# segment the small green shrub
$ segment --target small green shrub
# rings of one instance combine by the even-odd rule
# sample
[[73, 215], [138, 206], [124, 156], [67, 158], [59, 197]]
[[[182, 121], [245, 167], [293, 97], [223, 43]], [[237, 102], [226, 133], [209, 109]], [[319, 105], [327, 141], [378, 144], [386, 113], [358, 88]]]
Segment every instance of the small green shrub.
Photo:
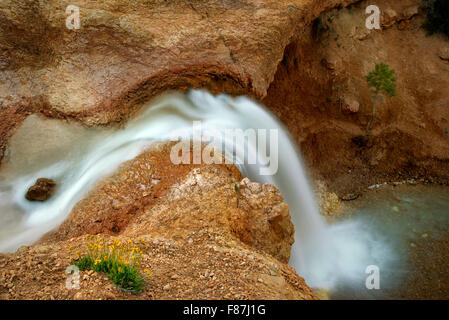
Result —
[[371, 119], [367, 126], [368, 131], [375, 116], [376, 110], [376, 103], [379, 98], [383, 102], [383, 96], [390, 97], [390, 98], [396, 95], [396, 83], [397, 79], [394, 75], [395, 71], [392, 69], [390, 70], [388, 65], [383, 63], [379, 63], [381, 64], [376, 64], [375, 69], [372, 71], [365, 77], [368, 85], [372, 90], [373, 110]]
[[423, 0], [424, 6], [427, 10], [427, 18], [424, 27], [430, 34], [440, 32], [444, 34], [449, 38], [449, 0]]
[[395, 71], [392, 69], [390, 70], [388, 65], [383, 63], [379, 63], [381, 64], [376, 64], [375, 69], [369, 73], [366, 77], [367, 82], [368, 86], [372, 88], [372, 93], [375, 95], [383, 94], [389, 97], [396, 96], [396, 83], [397, 79], [394, 76]]

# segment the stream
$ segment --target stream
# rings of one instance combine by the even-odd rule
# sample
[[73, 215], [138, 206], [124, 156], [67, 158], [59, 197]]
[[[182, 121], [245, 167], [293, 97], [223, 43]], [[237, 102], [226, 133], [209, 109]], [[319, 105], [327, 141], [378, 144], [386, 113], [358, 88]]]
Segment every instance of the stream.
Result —
[[[47, 232], [57, 227], [68, 215], [75, 204], [86, 195], [96, 182], [112, 173], [122, 162], [132, 159], [156, 141], [172, 140], [182, 131], [195, 139], [194, 121], [201, 121], [201, 132], [224, 133], [228, 129], [257, 130], [257, 140], [247, 138], [242, 145], [221, 143], [223, 153], [237, 165], [244, 175], [257, 182], [274, 184], [280, 191], [291, 208], [290, 212], [295, 228], [295, 238], [290, 263], [312, 288], [325, 288], [332, 298], [346, 299], [359, 298], [386, 298], [397, 295], [402, 285], [413, 270], [407, 254], [411, 242], [417, 247], [425, 232], [431, 240], [443, 233], [449, 220], [444, 213], [449, 204], [449, 197], [443, 192], [433, 195], [400, 193], [392, 200], [386, 195], [378, 201], [361, 206], [329, 223], [319, 213], [298, 148], [283, 125], [266, 109], [247, 97], [214, 96], [202, 90], [192, 90], [185, 94], [173, 92], [165, 94], [144, 104], [137, 115], [120, 128], [86, 128], [78, 123], [44, 118], [36, 115], [29, 116], [11, 140], [0, 176], [0, 252], [14, 251], [22, 245], [30, 245]], [[24, 198], [26, 191], [40, 177], [53, 179], [58, 184], [54, 196], [45, 202], [30, 202]], [[375, 265], [380, 271], [380, 289], [368, 290], [365, 285], [367, 276], [366, 267]], [[269, 133], [265, 140], [260, 140], [260, 131]], [[252, 153], [257, 154], [255, 163], [248, 158]]]

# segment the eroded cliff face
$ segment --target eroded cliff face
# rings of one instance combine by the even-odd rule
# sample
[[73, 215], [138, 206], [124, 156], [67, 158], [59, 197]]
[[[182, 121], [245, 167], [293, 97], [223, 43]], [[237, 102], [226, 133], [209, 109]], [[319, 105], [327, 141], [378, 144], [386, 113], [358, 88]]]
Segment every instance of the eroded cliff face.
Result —
[[[365, 26], [365, 8], [373, 2], [362, 1], [343, 9], [326, 12], [286, 47], [284, 58], [263, 102], [282, 120], [299, 143], [309, 168], [313, 171], [315, 179], [325, 181], [330, 190], [345, 198], [355, 197], [368, 186], [386, 181], [401, 181], [409, 179], [447, 183], [449, 176], [449, 146], [448, 142], [449, 98], [449, 64], [444, 54], [449, 48], [449, 41], [442, 35], [428, 35], [422, 27], [426, 14], [421, 11], [419, 0], [391, 1], [374, 1], [381, 11], [381, 30], [368, 30]], [[371, 93], [364, 77], [374, 69], [375, 63], [387, 63], [395, 72], [397, 79], [397, 95], [377, 105], [377, 111], [370, 131], [366, 128], [372, 114]]]
[[[115, 174], [100, 183], [75, 207], [67, 220], [56, 230], [49, 234], [36, 245], [28, 247], [21, 247], [16, 253], [0, 255], [1, 276], [0, 281], [0, 294], [3, 299], [33, 298], [54, 299], [112, 299], [116, 298], [147, 299], [315, 299], [315, 295], [305, 283], [288, 264], [294, 231], [288, 208], [279, 192], [273, 185], [261, 185], [242, 178], [236, 167], [229, 165], [172, 165], [170, 159], [170, 144], [158, 144], [134, 159], [123, 164]], [[132, 295], [119, 290], [103, 275], [90, 272], [82, 272], [80, 290], [67, 290], [65, 269], [77, 255], [73, 254], [78, 250], [83, 254], [88, 239], [83, 234], [102, 234], [109, 240], [115, 239], [125, 243], [129, 241], [144, 244], [141, 270], [148, 269], [152, 272], [140, 294]]]
[[137, 107], [138, 103], [168, 89], [185, 89], [193, 87], [205, 87], [215, 92], [225, 92], [263, 97], [273, 78], [286, 46], [296, 32], [310, 22], [324, 10], [354, 1], [334, 0], [325, 1], [307, 0], [285, 1], [274, 0], [216, 1], [106, 1], [78, 1], [76, 5], [80, 8], [80, 30], [70, 30], [66, 28], [66, 7], [73, 4], [70, 0], [40, 2], [32, 0], [16, 1], [9, 0], [0, 2], [0, 110], [3, 121], [0, 127], [3, 147], [17, 123], [31, 113], [41, 113], [51, 117], [64, 118], [75, 118], [89, 125], [104, 124], [128, 118]]

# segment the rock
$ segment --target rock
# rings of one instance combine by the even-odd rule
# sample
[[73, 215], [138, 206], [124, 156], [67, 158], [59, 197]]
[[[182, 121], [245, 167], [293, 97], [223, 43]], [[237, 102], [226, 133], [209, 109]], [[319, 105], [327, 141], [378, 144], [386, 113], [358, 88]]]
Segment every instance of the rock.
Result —
[[112, 208], [116, 210], [118, 210], [126, 206], [127, 205], [126, 202], [122, 201], [118, 199], [114, 199], [112, 202]]
[[74, 296], [74, 300], [82, 300], [84, 299], [83, 295], [81, 291], [77, 292]]
[[399, 23], [398, 28], [400, 30], [405, 30], [409, 28], [410, 27], [410, 23], [409, 20], [403, 20]]
[[320, 203], [321, 212], [322, 212], [326, 215], [332, 215], [338, 211], [341, 207], [341, 204], [338, 197], [335, 193], [329, 192], [325, 192], [322, 196]]
[[413, 17], [419, 13], [419, 6], [417, 5], [414, 5], [410, 6], [401, 11], [401, 19], [405, 20], [409, 20]]
[[317, 189], [316, 191], [318, 203], [320, 210], [321, 213], [327, 215], [332, 215], [339, 211], [341, 207], [341, 205], [340, 201], [338, 197], [335, 193], [331, 192], [328, 192], [326, 187], [323, 182], [319, 181], [317, 184]]
[[357, 113], [359, 110], [360, 105], [358, 101], [355, 98], [355, 97], [348, 95], [346, 95], [341, 98], [342, 102], [342, 111], [347, 114], [350, 113]]
[[391, 26], [397, 21], [398, 17], [398, 15], [396, 11], [392, 9], [388, 8], [383, 11], [382, 20], [382, 27], [387, 28]]
[[116, 297], [111, 291], [106, 290], [105, 293], [105, 298], [109, 300], [113, 300], [117, 298]]
[[369, 39], [371, 36], [372, 32], [371, 31], [373, 30], [370, 30], [365, 27], [360, 28], [354, 27], [351, 33], [352, 38], [357, 39], [355, 40], [363, 41]]
[[29, 188], [25, 196], [26, 199], [30, 201], [44, 201], [51, 197], [53, 195], [56, 184], [52, 179], [43, 178], [39, 178], [34, 185]]
[[449, 61], [449, 47], [442, 47], [444, 48], [440, 48], [438, 55], [439, 54], [440, 59], [447, 61]]
[[350, 193], [348, 194], [347, 194], [341, 197], [342, 200], [345, 201], [350, 201], [355, 200], [361, 195], [358, 193]]
[[282, 195], [274, 186], [266, 184], [262, 185], [245, 178], [240, 184], [239, 208], [248, 213], [245, 218], [246, 222], [240, 218], [238, 219], [239, 223], [233, 227], [237, 227], [240, 240], [272, 255], [283, 262], [288, 262], [290, 257], [290, 250], [294, 240], [294, 227], [291, 221], [289, 211], [289, 206], [282, 201]]
[[322, 62], [326, 68], [330, 70], [334, 70], [339, 66], [343, 63], [342, 62], [341, 58], [330, 52], [328, 56], [322, 60]]
[[163, 288], [164, 291], [168, 291], [170, 289], [170, 285], [168, 284], [166, 284]]

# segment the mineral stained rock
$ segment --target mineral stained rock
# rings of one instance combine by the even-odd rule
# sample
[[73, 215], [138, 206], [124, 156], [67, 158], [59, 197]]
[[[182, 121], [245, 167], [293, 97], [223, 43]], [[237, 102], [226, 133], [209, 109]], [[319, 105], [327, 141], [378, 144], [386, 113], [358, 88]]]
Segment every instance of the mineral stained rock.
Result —
[[138, 102], [145, 100], [164, 90], [171, 89], [186, 89], [190, 87], [205, 87], [217, 92], [242, 93], [261, 97], [265, 95], [283, 55], [284, 49], [295, 33], [326, 9], [355, 1], [333, 0], [324, 1], [310, 0], [287, 1], [283, 0], [209, 1], [128, 1], [110, 0], [102, 1], [82, 0], [76, 2], [80, 16], [80, 29], [70, 29], [66, 28], [66, 8], [74, 2], [67, 0], [36, 1], [32, 0], [14, 1], [7, 0], [0, 2], [0, 111], [6, 115], [6, 109], [15, 109], [14, 117], [34, 112], [40, 112], [53, 117], [74, 117], [88, 124], [106, 123], [128, 117]]

